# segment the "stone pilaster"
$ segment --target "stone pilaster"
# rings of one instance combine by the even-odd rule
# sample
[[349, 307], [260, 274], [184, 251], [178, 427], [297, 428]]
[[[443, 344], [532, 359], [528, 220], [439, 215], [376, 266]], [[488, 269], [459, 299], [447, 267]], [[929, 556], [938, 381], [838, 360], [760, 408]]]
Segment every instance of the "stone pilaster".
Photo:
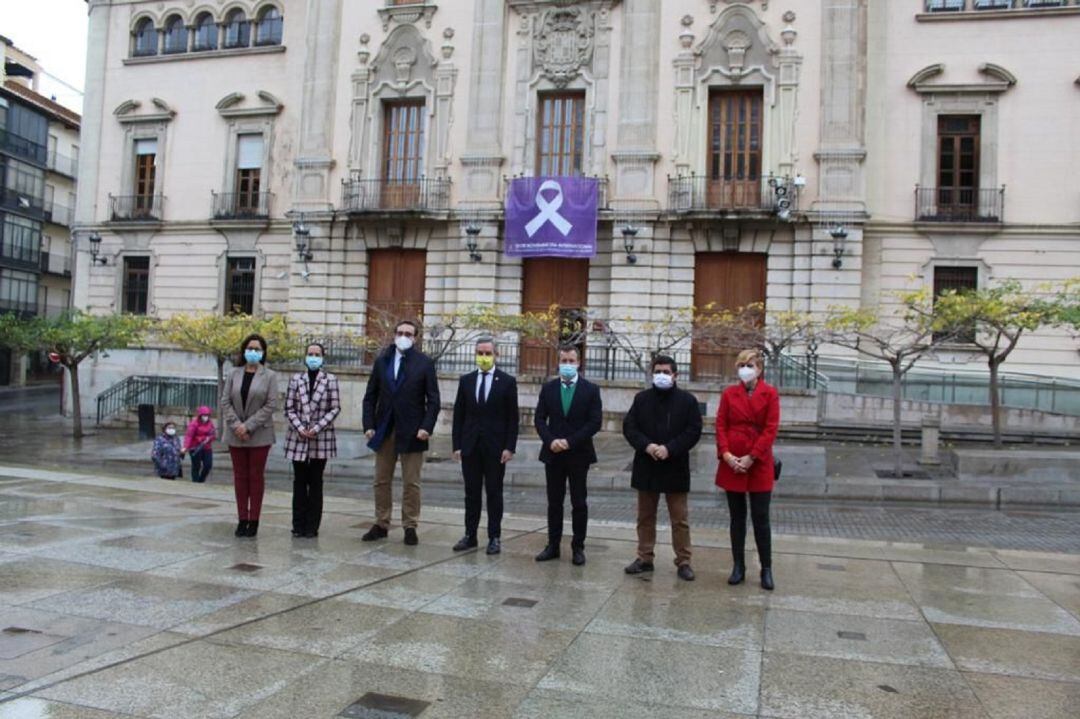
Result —
[[330, 174], [334, 163], [332, 155], [333, 149], [334, 104], [338, 62], [339, 35], [341, 27], [341, 0], [308, 0], [304, 70], [302, 88], [302, 102], [297, 156], [295, 160], [296, 176], [293, 192], [294, 211], [326, 210], [332, 207], [330, 195]]
[[501, 143], [503, 86], [504, 82], [506, 43], [506, 0], [476, 0], [474, 4], [473, 38], [469, 82], [469, 105], [467, 111], [467, 147], [461, 158], [464, 174], [458, 196], [470, 204], [487, 203], [497, 207], [501, 166], [504, 161]]
[[622, 7], [623, 20], [618, 123], [616, 134], [617, 148], [611, 155], [615, 165], [615, 195], [620, 198], [653, 197], [655, 182], [655, 163], [660, 158], [656, 150], [660, 30], [661, 20], [659, 0], [625, 0]]

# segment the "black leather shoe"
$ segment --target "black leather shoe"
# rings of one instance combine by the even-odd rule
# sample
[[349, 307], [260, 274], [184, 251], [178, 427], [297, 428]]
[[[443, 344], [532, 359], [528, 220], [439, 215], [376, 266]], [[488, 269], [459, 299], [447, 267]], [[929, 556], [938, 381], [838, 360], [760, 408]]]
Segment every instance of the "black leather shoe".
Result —
[[745, 565], [741, 564], [735, 564], [728, 579], [728, 585], [737, 585], [743, 582], [745, 578]]
[[548, 561], [558, 559], [560, 556], [560, 551], [557, 545], [548, 544], [535, 558], [535, 561], [540, 562]]
[[583, 566], [586, 562], [586, 556], [583, 549], [572, 549], [572, 561], [573, 565], [578, 566]]
[[388, 534], [387, 530], [376, 524], [371, 527], [361, 538], [361, 541], [370, 542], [385, 538]]
[[486, 555], [496, 555], [501, 553], [501, 542], [500, 538], [490, 538], [486, 551]]
[[291, 535], [294, 537], [302, 537], [306, 534], [301, 530], [294, 527], [291, 531]]
[[248, 521], [246, 532], [244, 536], [249, 537], [256, 537], [258, 530], [259, 522], [258, 520]]
[[679, 578], [688, 581], [693, 581], [695, 578], [695, 574], [689, 564], [683, 564], [678, 567], [677, 573]]
[[624, 568], [624, 573], [631, 575], [636, 575], [641, 573], [654, 571], [654, 564], [650, 562], [644, 562], [639, 559], [636, 559]]
[[763, 568], [761, 571], [761, 587], [766, 590], [772, 591], [775, 587], [771, 568]]
[[452, 547], [453, 551], [458, 552], [478, 547], [478, 542], [476, 536], [466, 535], [461, 539]]
[[417, 533], [415, 528], [406, 528], [404, 531], [404, 543], [410, 546], [414, 546], [418, 544], [418, 538]]
[[238, 537], [242, 537], [246, 536], [248, 522], [245, 520], [240, 520], [238, 524], [234, 533], [234, 536]]

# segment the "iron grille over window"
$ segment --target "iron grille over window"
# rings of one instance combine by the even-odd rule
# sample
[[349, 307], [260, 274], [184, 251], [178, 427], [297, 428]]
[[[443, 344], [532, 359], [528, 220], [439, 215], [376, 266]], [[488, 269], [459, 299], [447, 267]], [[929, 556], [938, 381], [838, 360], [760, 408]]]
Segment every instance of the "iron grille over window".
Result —
[[225, 307], [225, 313], [253, 314], [254, 306], [255, 272], [255, 257], [229, 257], [227, 268]]

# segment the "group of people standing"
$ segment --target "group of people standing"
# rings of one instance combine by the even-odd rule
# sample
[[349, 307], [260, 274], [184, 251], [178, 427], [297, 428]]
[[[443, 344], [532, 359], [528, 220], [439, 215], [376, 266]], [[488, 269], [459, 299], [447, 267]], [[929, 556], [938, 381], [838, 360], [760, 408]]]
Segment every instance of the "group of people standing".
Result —
[[[421, 471], [441, 406], [435, 363], [417, 348], [419, 325], [406, 320], [396, 326], [394, 343], [376, 358], [362, 402], [362, 422], [368, 445], [375, 453], [375, 521], [360, 539], [369, 543], [387, 538], [392, 524], [394, 471], [400, 462], [403, 482], [401, 521], [406, 545], [417, 545], [421, 500]], [[696, 397], [678, 386], [679, 367], [672, 357], [661, 355], [652, 359], [652, 387], [637, 394], [622, 423], [623, 435], [635, 452], [630, 483], [637, 492], [637, 556], [624, 570], [631, 576], [654, 571], [657, 514], [661, 494], [666, 498], [678, 577], [694, 580], [689, 522], [690, 456], [702, 435], [702, 409]], [[773, 590], [769, 505], [776, 474], [772, 449], [779, 425], [778, 391], [764, 381], [762, 355], [755, 350], [745, 350], [735, 360], [739, 382], [723, 390], [715, 419], [718, 465], [715, 481], [725, 492], [729, 509], [733, 567], [728, 583], [740, 584], [746, 577], [745, 541], [748, 506], [760, 562], [762, 588]], [[517, 451], [520, 416], [516, 378], [498, 368], [498, 347], [493, 337], [481, 337], [475, 344], [477, 369], [461, 375], [453, 408], [452, 451], [461, 464], [465, 495], [465, 534], [452, 548], [458, 552], [476, 548], [485, 494], [487, 506], [487, 555], [500, 554], [505, 471]], [[598, 461], [593, 440], [604, 424], [600, 388], [582, 376], [580, 350], [573, 345], [559, 348], [558, 376], [542, 386], [533, 416], [546, 476], [548, 531], [546, 547], [534, 558], [541, 563], [561, 557], [565, 497], [569, 489], [571, 508], [571, 561], [584, 566], [588, 519], [587, 480], [590, 467]], [[267, 367], [267, 342], [253, 334], [242, 345], [242, 362], [228, 375], [221, 398], [225, 441], [232, 459], [239, 522], [235, 536], [254, 537], [258, 532], [267, 457], [274, 442], [273, 420], [278, 400], [278, 375]], [[338, 380], [323, 369], [325, 349], [317, 342], [306, 347], [305, 370], [289, 378], [284, 410], [288, 424], [285, 452], [294, 469], [293, 536], [317, 537], [321, 518], [323, 475], [326, 463], [337, 451], [334, 423], [341, 410]], [[208, 408], [200, 408], [181, 451], [214, 432]], [[197, 450], [211, 456], [208, 442]]]

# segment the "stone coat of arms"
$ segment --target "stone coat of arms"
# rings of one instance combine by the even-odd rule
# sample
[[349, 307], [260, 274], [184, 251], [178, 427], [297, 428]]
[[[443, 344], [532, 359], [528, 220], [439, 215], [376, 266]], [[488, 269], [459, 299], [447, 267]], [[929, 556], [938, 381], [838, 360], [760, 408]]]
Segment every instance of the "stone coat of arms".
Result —
[[547, 10], [541, 18], [535, 33], [535, 60], [545, 76], [558, 87], [564, 87], [579, 75], [582, 68], [591, 61], [594, 32], [590, 15], [577, 8]]

